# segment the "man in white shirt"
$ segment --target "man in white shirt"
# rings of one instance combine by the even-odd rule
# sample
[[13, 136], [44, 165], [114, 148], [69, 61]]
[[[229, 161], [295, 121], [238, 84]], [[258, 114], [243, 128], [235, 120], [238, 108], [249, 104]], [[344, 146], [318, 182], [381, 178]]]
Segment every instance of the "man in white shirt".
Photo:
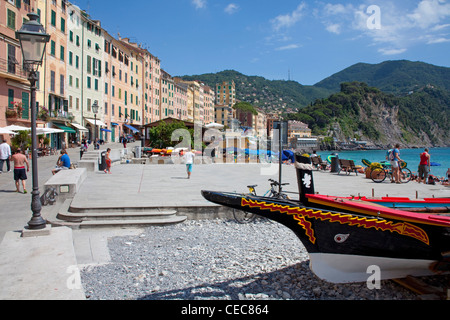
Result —
[[188, 177], [189, 180], [191, 174], [194, 161], [195, 153], [194, 155], [194, 150], [190, 151], [187, 151], [184, 156], [185, 160]]
[[6, 160], [7, 167], [7, 171], [10, 172], [10, 166], [11, 150], [10, 146], [7, 143], [5, 139], [4, 138], [2, 144], [0, 144], [0, 173], [2, 173], [3, 169], [3, 165]]

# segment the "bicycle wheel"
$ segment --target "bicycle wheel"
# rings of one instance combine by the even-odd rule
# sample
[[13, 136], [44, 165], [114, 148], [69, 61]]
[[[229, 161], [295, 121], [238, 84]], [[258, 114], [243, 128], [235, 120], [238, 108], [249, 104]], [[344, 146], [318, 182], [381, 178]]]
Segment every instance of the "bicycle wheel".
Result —
[[412, 174], [410, 170], [411, 169], [406, 168], [402, 168], [400, 172], [400, 181], [403, 183], [407, 183], [411, 180]]
[[386, 178], [386, 171], [380, 168], [375, 168], [377, 169], [372, 170], [371, 174], [371, 178], [374, 182], [379, 183], [383, 182]]
[[233, 215], [236, 221], [242, 224], [248, 223], [253, 221], [256, 217], [256, 215], [252, 213], [247, 212], [242, 210], [237, 209], [233, 209]]

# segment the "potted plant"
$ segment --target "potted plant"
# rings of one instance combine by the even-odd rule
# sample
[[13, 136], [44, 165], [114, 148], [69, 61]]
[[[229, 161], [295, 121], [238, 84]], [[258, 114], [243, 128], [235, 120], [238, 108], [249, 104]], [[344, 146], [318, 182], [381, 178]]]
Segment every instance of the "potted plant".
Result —
[[45, 121], [48, 121], [49, 117], [49, 114], [48, 109], [42, 106], [40, 106], [39, 109], [38, 116], [37, 114], [38, 119]]
[[17, 112], [15, 110], [11, 109], [7, 109], [5, 112], [5, 117], [8, 118], [17, 118]]
[[16, 109], [17, 115], [20, 118], [22, 116], [23, 110], [23, 103], [21, 102], [12, 102], [13, 107]]

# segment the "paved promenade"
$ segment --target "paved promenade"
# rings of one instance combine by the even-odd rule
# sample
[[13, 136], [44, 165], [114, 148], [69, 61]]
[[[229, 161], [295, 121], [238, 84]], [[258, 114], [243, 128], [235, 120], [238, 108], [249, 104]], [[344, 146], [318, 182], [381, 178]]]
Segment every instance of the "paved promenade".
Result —
[[[16, 194], [11, 172], [0, 175], [0, 199], [2, 206], [0, 213], [0, 235], [3, 241], [0, 245], [0, 299], [84, 299], [84, 293], [76, 281], [77, 266], [86, 264], [107, 263], [109, 258], [107, 250], [107, 238], [116, 234], [139, 232], [135, 229], [121, 230], [88, 229], [74, 230], [64, 227], [52, 227], [50, 235], [27, 238], [20, 238], [20, 232], [31, 217], [31, 170], [27, 184], [29, 194]], [[211, 164], [194, 165], [191, 179], [187, 179], [185, 165], [148, 165], [125, 164], [112, 166], [112, 175], [101, 172], [90, 172], [73, 200], [72, 205], [92, 207], [99, 205], [119, 206], [140, 205], [160, 207], [191, 207], [212, 206], [200, 194], [201, 189], [228, 191], [247, 192], [246, 184], [258, 184], [257, 192], [262, 195], [269, 187], [268, 178], [278, 179], [278, 165], [232, 164]], [[318, 193], [346, 196], [351, 195], [371, 196], [373, 191], [376, 196], [403, 196], [415, 198], [417, 193], [420, 197], [450, 197], [450, 188], [440, 185], [425, 185], [414, 182], [399, 185], [388, 183], [375, 184], [369, 179], [365, 179], [363, 174], [340, 175], [322, 171], [314, 173], [315, 188]], [[51, 177], [51, 171], [57, 159], [57, 155], [39, 158], [39, 180], [41, 195], [44, 183]], [[282, 182], [291, 183], [284, 190], [297, 192], [296, 174], [293, 166], [283, 165], [282, 170], [283, 175]], [[79, 148], [69, 150], [70, 159], [76, 162], [79, 158]], [[43, 216], [51, 214], [52, 206], [47, 206], [42, 209]], [[119, 143], [106, 145], [101, 147], [121, 148]], [[130, 149], [139, 143], [129, 145]]]

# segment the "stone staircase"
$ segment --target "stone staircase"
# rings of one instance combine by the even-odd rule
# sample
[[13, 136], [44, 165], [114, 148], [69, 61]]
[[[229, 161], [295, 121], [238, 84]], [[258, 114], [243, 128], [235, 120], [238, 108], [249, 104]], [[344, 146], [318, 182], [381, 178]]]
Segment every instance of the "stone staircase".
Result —
[[90, 228], [113, 227], [133, 227], [158, 226], [184, 222], [188, 217], [177, 215], [177, 210], [162, 210], [158, 208], [138, 207], [117, 208], [106, 207], [84, 208], [76, 208], [71, 206], [72, 199], [66, 199], [57, 210], [55, 221], [50, 221], [52, 224], [69, 226], [73, 228]]

